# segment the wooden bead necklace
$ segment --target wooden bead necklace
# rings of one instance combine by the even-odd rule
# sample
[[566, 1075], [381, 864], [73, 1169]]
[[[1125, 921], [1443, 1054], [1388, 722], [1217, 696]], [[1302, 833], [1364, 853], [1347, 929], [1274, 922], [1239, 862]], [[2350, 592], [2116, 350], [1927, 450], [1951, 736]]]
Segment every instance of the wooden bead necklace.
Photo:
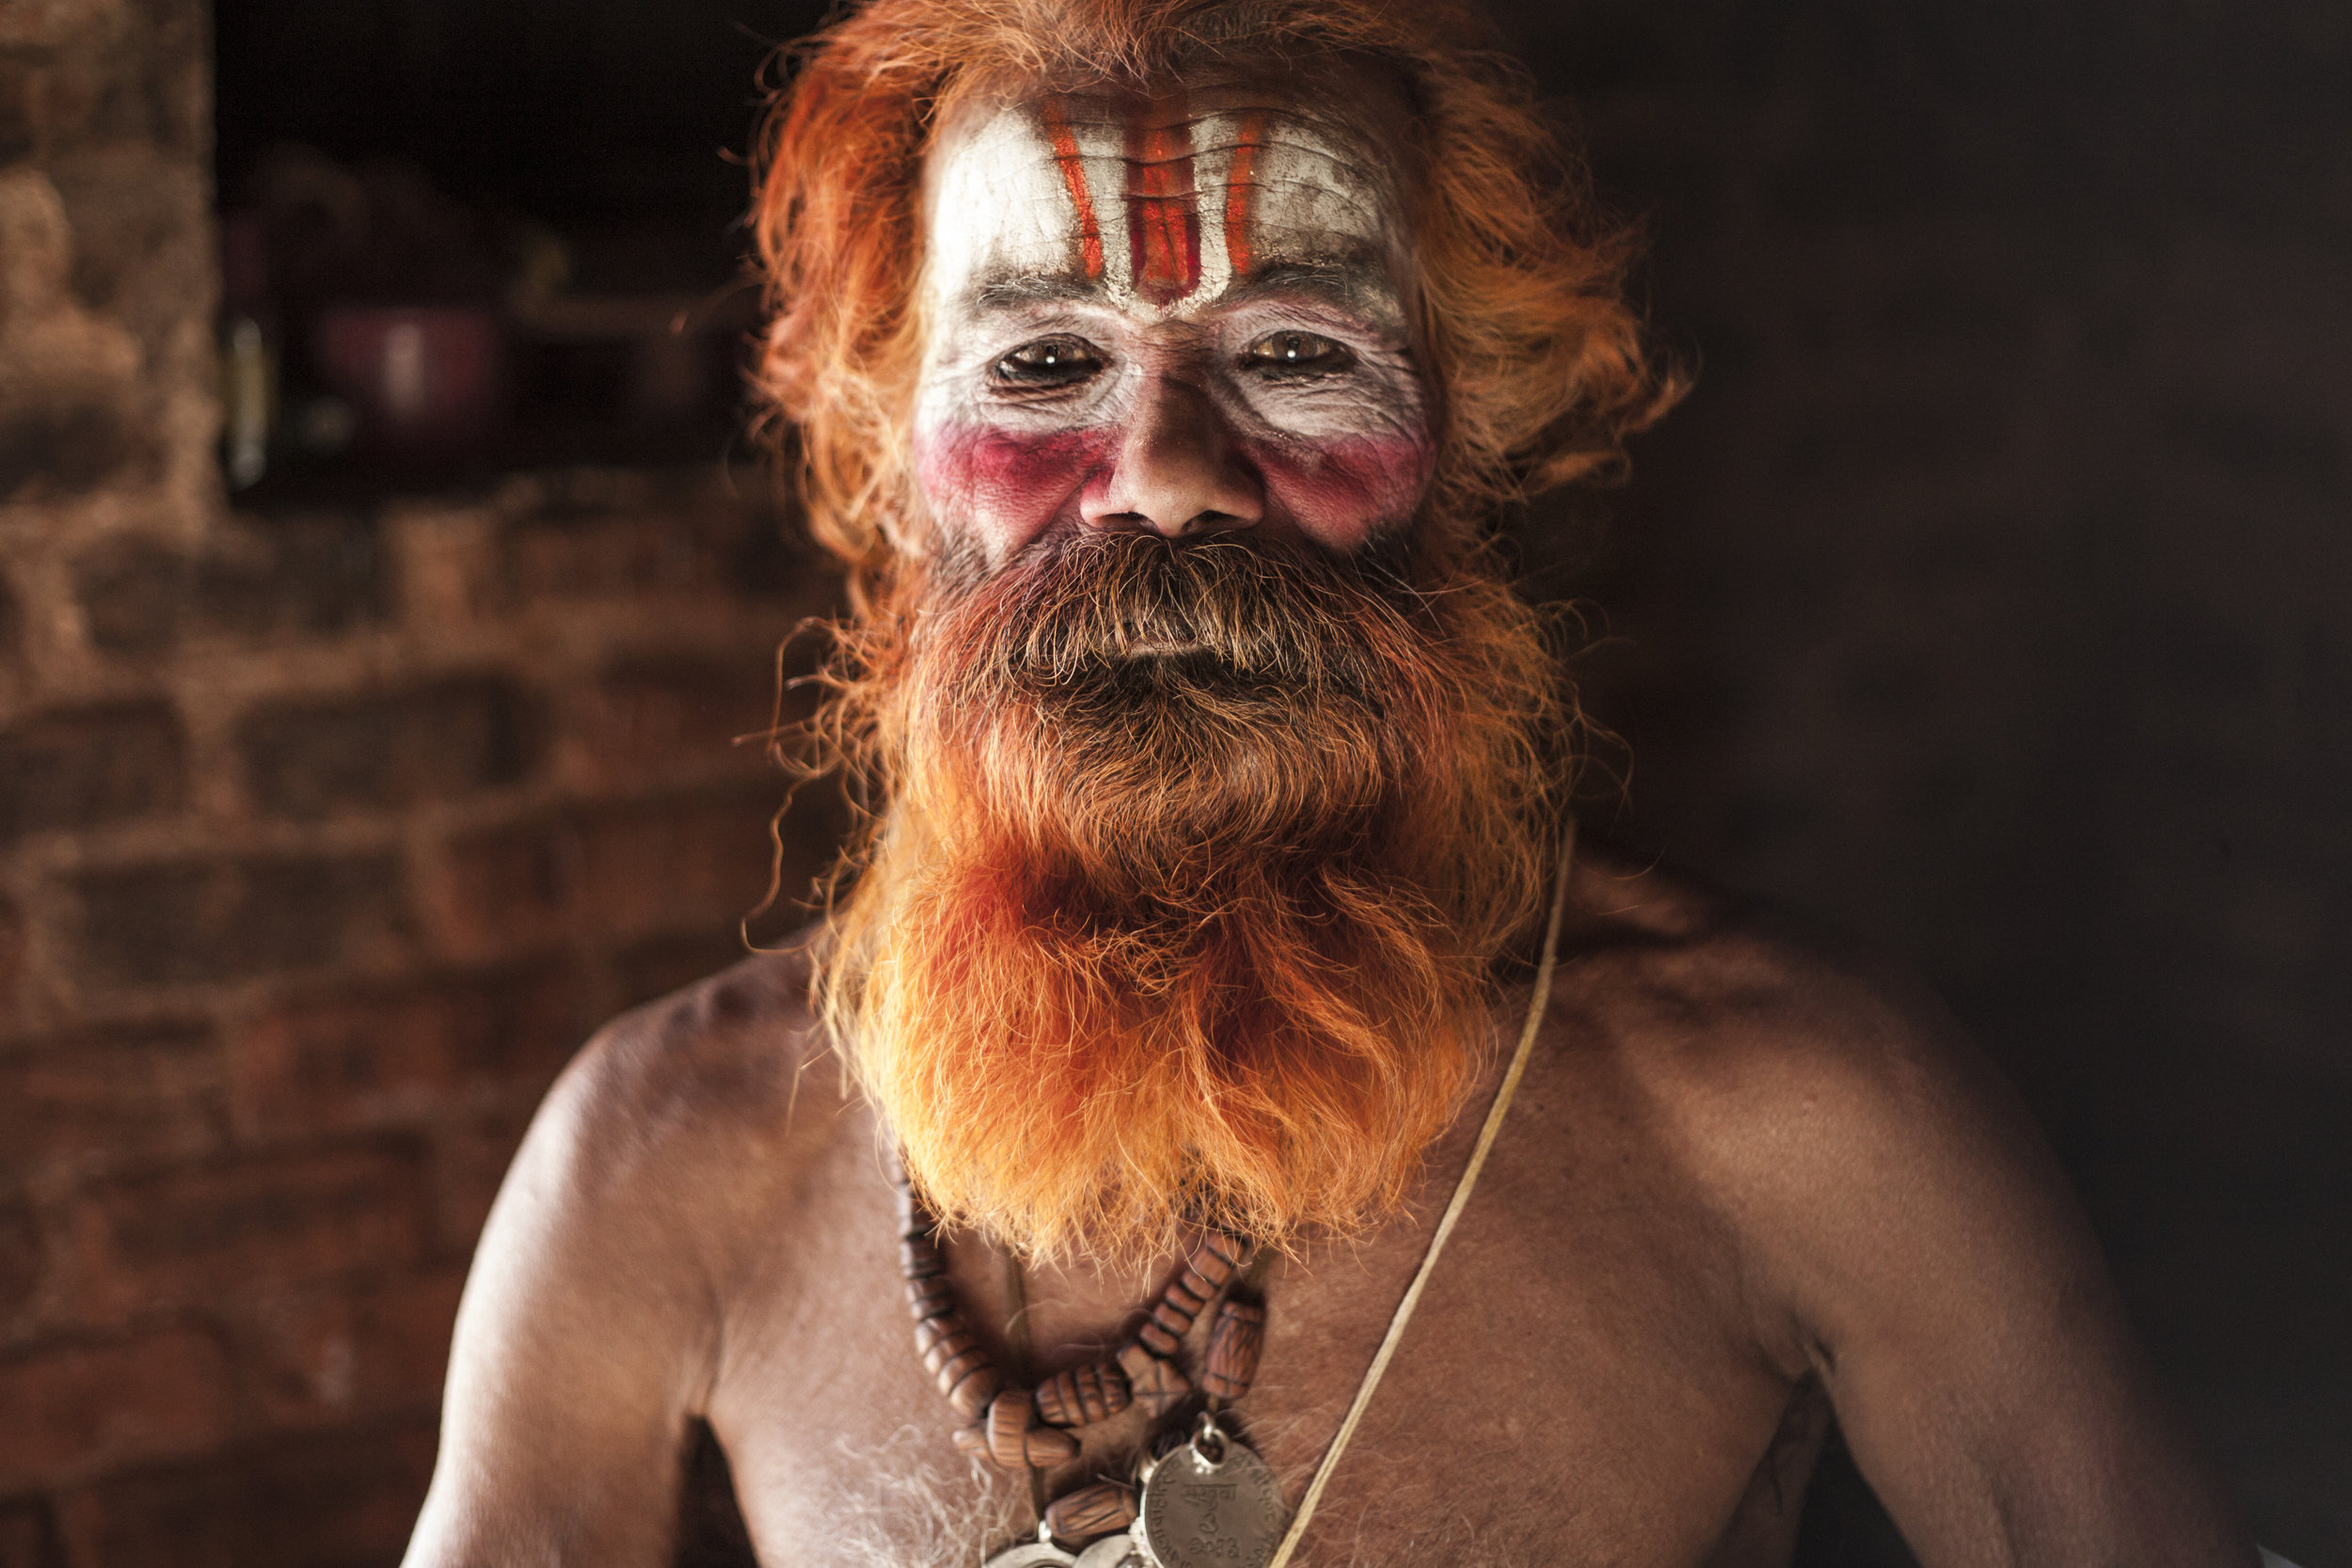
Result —
[[[1396, 1352], [1485, 1167], [1524, 1075], [1549, 1006], [1573, 865], [1577, 826], [1572, 816], [1564, 822], [1549, 912], [1520, 1035], [1470, 1150], [1420, 1262], [1330, 1443], [1294, 1510], [1287, 1509], [1270, 1466], [1240, 1439], [1220, 1430], [1216, 1406], [1250, 1386], [1263, 1343], [1264, 1308], [1225, 1294], [1213, 1325], [1201, 1384], [1210, 1400], [1191, 1437], [1143, 1467], [1140, 1503], [1127, 1487], [1106, 1480], [1072, 1493], [1044, 1509], [1037, 1541], [994, 1552], [984, 1568], [1288, 1568]], [[1034, 1393], [1004, 1388], [1000, 1370], [961, 1323], [936, 1243], [936, 1228], [895, 1161], [903, 1273], [924, 1364], [960, 1412], [979, 1423], [956, 1434], [959, 1449], [1030, 1473], [1074, 1458], [1079, 1445], [1065, 1429], [1106, 1418], [1137, 1402], [1157, 1420], [1185, 1398], [1193, 1386], [1172, 1357], [1200, 1313], [1248, 1264], [1248, 1247], [1216, 1232], [1203, 1242], [1114, 1358], [1058, 1374]], [[1106, 1530], [1074, 1558], [1054, 1539], [1086, 1540]]]
[[[1032, 1390], [1009, 1386], [996, 1359], [963, 1322], [938, 1243], [936, 1221], [914, 1192], [902, 1164], [893, 1160], [901, 1265], [918, 1354], [942, 1393], [968, 1423], [953, 1434], [959, 1450], [1016, 1472], [1047, 1471], [1077, 1458], [1081, 1443], [1072, 1430], [1110, 1418], [1137, 1404], [1156, 1423], [1199, 1391], [1208, 1402], [1191, 1449], [1210, 1455], [1213, 1468], [1265, 1467], [1243, 1444], [1216, 1425], [1216, 1412], [1245, 1396], [1253, 1381], [1263, 1341], [1265, 1308], [1231, 1291], [1253, 1256], [1248, 1243], [1216, 1231], [1201, 1240], [1113, 1355], [1056, 1373]], [[1144, 1509], [1132, 1486], [1104, 1479], [1072, 1491], [1044, 1506], [1038, 1540], [993, 1556], [989, 1568], [1041, 1568], [1047, 1564], [1154, 1562], [1129, 1533]], [[1215, 1307], [1197, 1386], [1179, 1363], [1183, 1341], [1210, 1306]], [[1090, 1544], [1083, 1557], [1073, 1557], [1056, 1541]]]

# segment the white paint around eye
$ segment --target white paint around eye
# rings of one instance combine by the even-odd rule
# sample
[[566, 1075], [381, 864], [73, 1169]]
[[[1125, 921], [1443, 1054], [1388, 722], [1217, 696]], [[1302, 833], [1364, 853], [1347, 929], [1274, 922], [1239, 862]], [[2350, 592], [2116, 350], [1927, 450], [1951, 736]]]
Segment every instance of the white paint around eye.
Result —
[[[1102, 241], [1103, 277], [1092, 299], [1045, 302], [1015, 312], [972, 309], [975, 284], [1003, 275], [1083, 283], [1079, 214], [1038, 104], [1015, 103], [980, 106], [942, 135], [927, 168], [925, 290], [930, 345], [916, 413], [918, 429], [975, 424], [1043, 432], [1119, 420], [1136, 392], [1145, 343], [1174, 326], [1213, 347], [1209, 391], [1240, 429], [1303, 439], [1416, 433], [1425, 425], [1426, 398], [1403, 339], [1398, 300], [1385, 301], [1386, 331], [1341, 322], [1326, 309], [1263, 299], [1220, 309], [1217, 301], [1232, 279], [1223, 219], [1239, 143], [1253, 101], [1230, 109], [1216, 104], [1192, 121], [1201, 271], [1194, 292], [1164, 307], [1134, 293], [1126, 193], [1125, 126], [1115, 100], [1063, 99]], [[1253, 174], [1251, 252], [1296, 261], [1402, 254], [1403, 201], [1370, 149], [1297, 114], [1263, 113]], [[991, 399], [985, 381], [990, 366], [1020, 343], [1062, 331], [1093, 341], [1111, 363], [1104, 376], [1068, 398], [1018, 404]], [[1358, 368], [1329, 381], [1289, 381], [1259, 375], [1236, 365], [1248, 342], [1281, 329], [1314, 331], [1345, 343]]]

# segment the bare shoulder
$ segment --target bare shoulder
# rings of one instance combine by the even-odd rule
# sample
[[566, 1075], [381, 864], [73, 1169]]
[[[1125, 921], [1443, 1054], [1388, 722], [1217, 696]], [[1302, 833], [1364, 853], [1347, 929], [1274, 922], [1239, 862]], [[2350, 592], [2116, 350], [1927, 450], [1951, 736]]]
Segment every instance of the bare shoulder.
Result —
[[747, 1243], [765, 1233], [823, 1138], [839, 1135], [839, 1090], [805, 1006], [806, 963], [798, 949], [759, 956], [614, 1021], [582, 1050], [546, 1098], [501, 1186], [469, 1277], [453, 1346], [441, 1455], [410, 1555], [412, 1564], [537, 1560], [657, 1561], [662, 1557], [676, 1481], [675, 1454], [688, 1415], [704, 1407], [719, 1372], [729, 1291]]
[[551, 1090], [535, 1119], [510, 1187], [527, 1172], [559, 1184], [566, 1206], [665, 1210], [671, 1218], [730, 1206], [707, 1201], [751, 1180], [787, 1180], [799, 1159], [832, 1132], [844, 1098], [844, 1081], [808, 1004], [809, 966], [803, 942], [754, 955], [729, 968], [614, 1018], [583, 1047]]
[[1914, 975], [1883, 956], [1834, 951], [1825, 941], [1687, 879], [1600, 850], [1580, 855], [1551, 1009], [1552, 1024], [1581, 1046], [1606, 1050], [1613, 1064], [1659, 1094], [1697, 1112], [1718, 1098], [1745, 1101], [1781, 1082], [1811, 1093], [1851, 1074], [1860, 1088], [1882, 1075], [1955, 1067], [1968, 1054], [1949, 1020]]
[[1878, 1269], [1916, 1274], [1970, 1252], [1984, 1260], [2003, 1256], [2005, 1241], [2070, 1275], [2092, 1253], [2062, 1179], [2021, 1103], [1915, 976], [1885, 957], [1840, 951], [1691, 882], [1600, 853], [1585, 860], [1548, 1024], [1565, 1065], [1645, 1157], [1671, 1164], [1688, 1194], [1738, 1246], [1759, 1333], [1793, 1356], [1813, 1356], [1854, 1301], [1830, 1298], [1839, 1291], [1864, 1291]]
[[485, 1296], [508, 1286], [533, 1293], [625, 1291], [630, 1282], [692, 1293], [707, 1303], [723, 1293], [737, 1250], [790, 1203], [796, 1180], [842, 1132], [846, 1085], [808, 1008], [806, 955], [799, 943], [760, 955], [612, 1020], [582, 1049], [544, 1101], [501, 1189], [477, 1258], [474, 1291]]

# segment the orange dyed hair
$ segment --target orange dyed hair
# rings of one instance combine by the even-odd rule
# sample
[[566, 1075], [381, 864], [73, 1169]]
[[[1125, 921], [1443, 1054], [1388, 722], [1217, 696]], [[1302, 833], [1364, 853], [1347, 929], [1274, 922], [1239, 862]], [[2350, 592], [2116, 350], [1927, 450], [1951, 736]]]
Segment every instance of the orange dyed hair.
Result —
[[1244, 63], [1343, 55], [1393, 71], [1418, 110], [1410, 179], [1424, 350], [1442, 410], [1438, 467], [1425, 516], [1466, 529], [1507, 499], [1613, 467], [1626, 436], [1661, 414], [1681, 388], [1651, 363], [1621, 289], [1632, 242], [1598, 219], [1581, 171], [1562, 151], [1513, 62], [1470, 45], [1486, 28], [1459, 0], [872, 0], [798, 45], [763, 132], [753, 220], [772, 313], [756, 375], [763, 401], [798, 429], [798, 478], [813, 534], [849, 565], [858, 603], [869, 604], [922, 515], [908, 436], [924, 330], [916, 307], [921, 162], [935, 126], [970, 97], [1032, 84], [1149, 83], [1221, 57]]

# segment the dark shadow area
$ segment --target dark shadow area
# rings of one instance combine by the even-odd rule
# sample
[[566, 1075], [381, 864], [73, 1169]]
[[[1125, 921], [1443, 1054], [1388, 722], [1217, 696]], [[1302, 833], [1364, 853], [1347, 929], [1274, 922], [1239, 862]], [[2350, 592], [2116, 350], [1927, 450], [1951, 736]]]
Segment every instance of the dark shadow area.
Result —
[[755, 1568], [756, 1560], [735, 1497], [729, 1465], [722, 1446], [705, 1421], [691, 1422], [684, 1460], [684, 1483], [680, 1505], [675, 1568]]
[[1917, 1568], [1917, 1561], [1856, 1466], [1840, 1433], [1833, 1427], [1813, 1476], [1791, 1568]]

